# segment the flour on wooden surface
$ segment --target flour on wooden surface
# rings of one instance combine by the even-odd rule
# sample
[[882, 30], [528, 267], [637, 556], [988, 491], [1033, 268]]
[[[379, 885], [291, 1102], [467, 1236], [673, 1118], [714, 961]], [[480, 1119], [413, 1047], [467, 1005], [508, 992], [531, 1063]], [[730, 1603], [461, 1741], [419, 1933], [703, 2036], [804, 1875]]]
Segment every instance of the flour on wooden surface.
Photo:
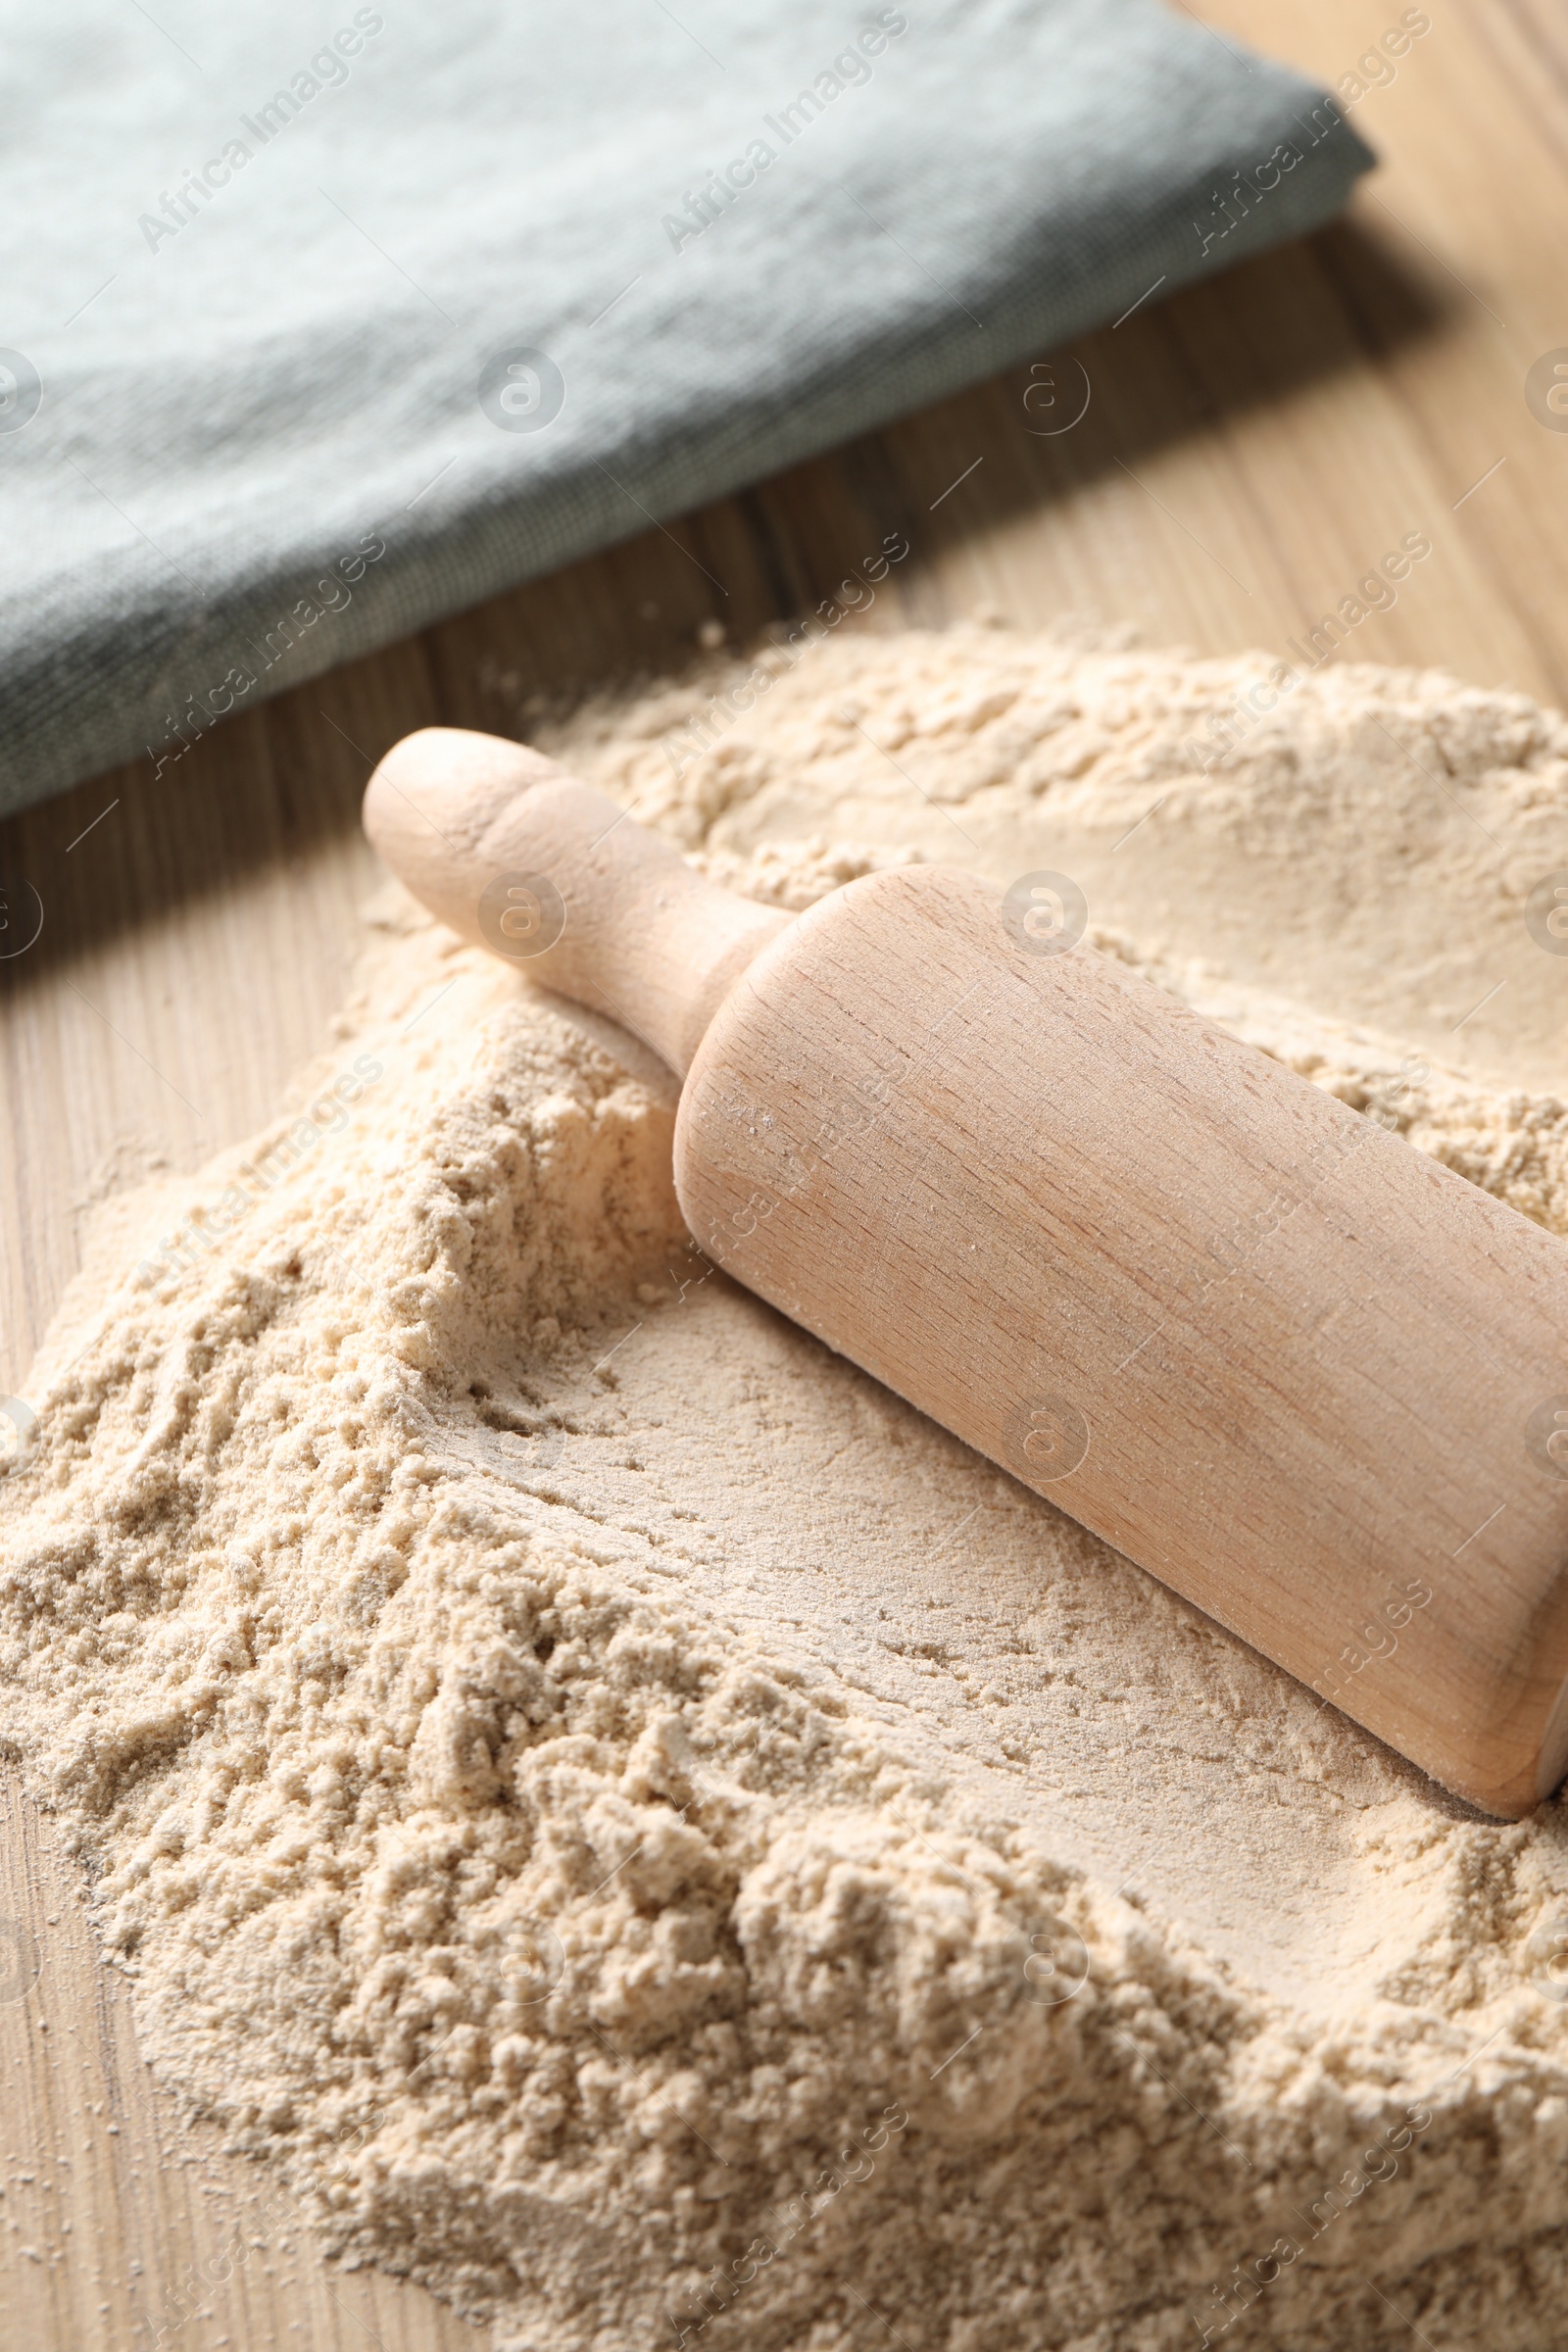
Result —
[[[528, 2352], [687, 2345], [1157, 2352], [1206, 2338], [1316, 2352], [1428, 2341], [1540, 2352], [1568, 2290], [1568, 1859], [1560, 1805], [1507, 1828], [1481, 1822], [1184, 1603], [709, 1268], [684, 1238], [668, 1178], [674, 1087], [638, 1047], [437, 931], [389, 889], [336, 1040], [270, 1133], [162, 1195], [156, 1222], [108, 1224], [28, 1389], [41, 1424], [0, 1491], [0, 1727], [91, 1868], [102, 1938], [134, 1974], [142, 2043], [170, 2081], [290, 2177], [344, 2258], [411, 2272]], [[819, 647], [677, 772], [662, 740], [729, 672], [585, 710], [540, 738], [735, 885], [792, 906], [888, 860], [944, 856], [998, 874], [1066, 869], [1088, 889], [1098, 941], [1556, 1232], [1568, 1232], [1568, 1108], [1545, 1081], [1565, 969], [1522, 925], [1563, 810], [1568, 735], [1549, 713], [1434, 676], [1347, 668], [1304, 681], [1203, 776], [1191, 748], [1270, 667], [965, 630]], [[1466, 989], [1500, 976], [1522, 1007], [1515, 1063], [1506, 1019], [1440, 1031]]]

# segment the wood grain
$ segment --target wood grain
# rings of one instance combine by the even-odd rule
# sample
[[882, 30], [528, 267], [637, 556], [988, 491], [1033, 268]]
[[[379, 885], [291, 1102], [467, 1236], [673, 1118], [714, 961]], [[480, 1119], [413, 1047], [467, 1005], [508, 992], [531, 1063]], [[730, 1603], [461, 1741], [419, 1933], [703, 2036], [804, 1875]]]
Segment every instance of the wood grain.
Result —
[[[160, 1160], [179, 1171], [257, 1126], [293, 1066], [321, 1044], [353, 952], [355, 906], [377, 877], [356, 812], [370, 766], [399, 736], [430, 722], [526, 734], [534, 697], [564, 698], [591, 680], [677, 666], [706, 619], [735, 637], [809, 606], [895, 528], [912, 544], [866, 625], [938, 624], [985, 606], [1025, 626], [1075, 609], [1207, 652], [1278, 647], [1337, 602], [1405, 528], [1429, 528], [1436, 554], [1395, 608], [1368, 618], [1341, 658], [1444, 664], [1476, 681], [1567, 701], [1568, 436], [1540, 425], [1523, 397], [1529, 367], [1568, 341], [1560, 232], [1568, 198], [1568, 25], [1550, 0], [1431, 0], [1432, 27], [1351, 116], [1386, 164], [1336, 229], [1135, 316], [1076, 348], [1094, 387], [1084, 423], [1054, 440], [1034, 436], [1027, 368], [276, 700], [212, 734], [155, 784], [147, 763], [116, 772], [0, 826], [0, 874], [31, 880], [46, 906], [38, 946], [0, 969], [0, 1087], [12, 1145], [0, 1174], [0, 1393], [22, 1390], [34, 1347], [75, 1264], [90, 1199]], [[35, 1987], [0, 2011], [9, 2096], [7, 2180], [75, 2148], [70, 2198], [8, 2206], [0, 2231], [0, 2284], [18, 2339], [44, 2352], [152, 2344], [147, 2286], [225, 2243], [224, 2199], [246, 2192], [247, 2174], [182, 2133], [170, 2141], [200, 2162], [164, 2162], [157, 2133], [175, 2130], [136, 2060], [121, 1987], [94, 1970], [66, 1876], [37, 1822], [7, 1846], [9, 1913], [30, 1905], [45, 1962]], [[365, 2280], [340, 2280], [294, 2238], [287, 2263], [252, 2264], [172, 2340], [184, 2351], [270, 2345], [425, 2347], [471, 2338], [427, 2299], [377, 2283], [381, 2303], [339, 2309]], [[1400, 13], [1391, 0], [1209, 0], [1207, 21], [1336, 83]], [[113, 2094], [125, 2120], [86, 2161], [92, 2103]]]

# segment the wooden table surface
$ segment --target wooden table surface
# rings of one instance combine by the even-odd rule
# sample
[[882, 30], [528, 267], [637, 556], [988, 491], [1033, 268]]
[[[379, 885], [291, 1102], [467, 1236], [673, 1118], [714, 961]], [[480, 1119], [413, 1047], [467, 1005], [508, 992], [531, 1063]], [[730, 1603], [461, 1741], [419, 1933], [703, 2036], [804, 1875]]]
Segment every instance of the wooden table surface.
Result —
[[[92, 1201], [159, 1167], [183, 1172], [261, 1123], [292, 1067], [320, 1046], [356, 945], [355, 908], [378, 875], [356, 823], [371, 761], [403, 732], [433, 720], [520, 733], [529, 697], [688, 661], [700, 625], [717, 616], [733, 640], [808, 607], [890, 528], [912, 543], [867, 626], [938, 625], [986, 606], [1024, 627], [1078, 611], [1207, 653], [1278, 648], [1332, 608], [1405, 530], [1426, 530], [1435, 550], [1396, 605], [1356, 628], [1352, 659], [1441, 664], [1471, 680], [1568, 702], [1568, 433], [1537, 420], [1524, 387], [1533, 363], [1568, 343], [1568, 21], [1552, 0], [1426, 0], [1431, 26], [1350, 111], [1384, 165], [1334, 229], [1135, 315], [1073, 348], [1094, 388], [1083, 423], [1052, 439], [1031, 433], [1027, 367], [231, 720], [156, 784], [143, 760], [0, 825], [0, 874], [31, 880], [48, 908], [38, 945], [0, 969], [0, 1081], [13, 1144], [0, 1176], [0, 1395], [24, 1393], [31, 1354], [73, 1271]], [[12, 1790], [0, 1856], [0, 2280], [9, 2341], [37, 2352], [153, 2346], [193, 2265], [205, 2278], [201, 2312], [163, 2339], [190, 2352], [216, 2347], [457, 2347], [479, 2339], [422, 2292], [325, 2264], [305, 2230], [256, 2221], [265, 2181], [177, 2116], [137, 2057], [123, 1982], [95, 1962], [78, 1887], [38, 1814]], [[1338, 85], [1402, 12], [1395, 0], [1208, 0], [1203, 19]]]

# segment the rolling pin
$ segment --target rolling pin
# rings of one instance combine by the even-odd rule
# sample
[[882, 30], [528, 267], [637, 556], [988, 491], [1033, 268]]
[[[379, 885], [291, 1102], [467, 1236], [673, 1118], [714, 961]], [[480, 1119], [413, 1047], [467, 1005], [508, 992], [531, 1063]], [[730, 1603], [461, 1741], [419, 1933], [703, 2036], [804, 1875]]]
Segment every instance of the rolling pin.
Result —
[[869, 873], [794, 917], [716, 889], [605, 796], [510, 740], [432, 728], [395, 746], [368, 786], [364, 821], [378, 852], [437, 917], [538, 983], [624, 1023], [682, 1078], [674, 1183], [691, 1234], [715, 1263], [1490, 1815], [1520, 1817], [1556, 1788], [1568, 1756], [1568, 1250], [1544, 1230], [1083, 942], [1063, 877], [1027, 877], [1010, 892], [937, 864]]

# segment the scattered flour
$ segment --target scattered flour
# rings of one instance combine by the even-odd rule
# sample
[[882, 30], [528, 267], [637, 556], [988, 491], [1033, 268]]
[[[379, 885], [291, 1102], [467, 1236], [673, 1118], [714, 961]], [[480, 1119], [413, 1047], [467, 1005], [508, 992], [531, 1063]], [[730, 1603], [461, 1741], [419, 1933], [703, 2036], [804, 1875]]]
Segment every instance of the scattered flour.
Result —
[[[674, 1086], [636, 1045], [443, 935], [388, 889], [337, 1042], [272, 1131], [172, 1192], [114, 1278], [80, 1279], [28, 1387], [41, 1422], [0, 1494], [0, 1729], [92, 1871], [101, 1936], [134, 1974], [142, 2044], [170, 2081], [290, 2178], [345, 2258], [412, 2273], [527, 2352], [674, 2347], [1155, 2352], [1209, 2341], [1329, 2352], [1401, 2344], [1544, 2352], [1568, 2295], [1568, 1807], [1503, 1828], [1478, 1820], [1223, 1632], [717, 1274], [686, 1243], [669, 1183]], [[968, 630], [818, 648], [677, 776], [661, 743], [695, 701], [691, 683], [587, 708], [543, 744], [653, 818], [720, 878], [791, 906], [892, 858], [952, 857], [1004, 877], [1049, 865], [1081, 878], [1106, 947], [1553, 1230], [1568, 1233], [1568, 1105], [1545, 1090], [1566, 967], [1524, 936], [1520, 908], [1562, 835], [1568, 729], [1528, 703], [1430, 676], [1345, 667], [1304, 682], [1204, 777], [1191, 742], [1270, 667]], [[1452, 1004], [1501, 976], [1521, 1023], [1452, 1029]]]

